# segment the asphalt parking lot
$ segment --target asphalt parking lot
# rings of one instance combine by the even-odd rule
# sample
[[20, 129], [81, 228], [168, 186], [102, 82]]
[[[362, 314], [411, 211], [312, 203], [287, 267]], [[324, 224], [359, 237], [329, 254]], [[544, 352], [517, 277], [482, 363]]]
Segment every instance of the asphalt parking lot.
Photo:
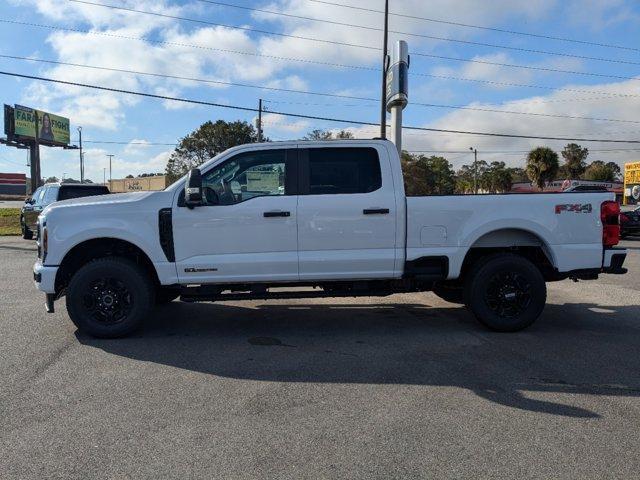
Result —
[[640, 239], [623, 242], [631, 251], [626, 276], [603, 276], [597, 281], [575, 283], [566, 281], [549, 285], [549, 303], [542, 317], [531, 329], [513, 335], [485, 331], [465, 309], [447, 303], [430, 294], [406, 294], [383, 298], [262, 301], [215, 304], [172, 304], [158, 309], [140, 334], [124, 340], [96, 340], [77, 334], [60, 300], [54, 315], [44, 313], [43, 296], [32, 286], [33, 243], [6, 237], [0, 239], [0, 479], [51, 478], [444, 478], [639, 478], [640, 459]]

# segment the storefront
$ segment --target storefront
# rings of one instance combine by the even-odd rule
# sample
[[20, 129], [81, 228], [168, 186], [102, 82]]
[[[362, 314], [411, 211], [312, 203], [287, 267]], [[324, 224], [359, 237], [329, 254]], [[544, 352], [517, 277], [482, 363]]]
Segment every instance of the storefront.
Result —
[[150, 176], [119, 179], [114, 179], [109, 181], [109, 188], [112, 193], [119, 193], [141, 191], [153, 191], [164, 190], [167, 185], [166, 175], [157, 175], [155, 176]]

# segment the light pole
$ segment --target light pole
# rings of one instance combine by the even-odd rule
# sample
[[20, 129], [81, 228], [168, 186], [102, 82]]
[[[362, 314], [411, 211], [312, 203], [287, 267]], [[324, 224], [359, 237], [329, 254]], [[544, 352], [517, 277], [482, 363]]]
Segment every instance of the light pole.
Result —
[[477, 149], [473, 147], [468, 148], [474, 152], [474, 165], [473, 163], [474, 169], [474, 194], [478, 194], [478, 183], [477, 156]]
[[62, 178], [62, 183], [64, 182], [66, 174], [68, 173], [64, 172], [63, 171]]
[[384, 140], [386, 137], [386, 89], [387, 91], [386, 81], [388, 58], [387, 54], [388, 34], [388, 16], [389, 4], [388, 0], [385, 0], [384, 26], [383, 43], [382, 81], [381, 90], [381, 109], [380, 132], [380, 137]]
[[82, 128], [81, 126], [77, 127], [77, 128], [79, 136], [79, 143], [80, 175], [80, 182], [84, 184], [84, 171], [83, 156], [82, 135]]
[[109, 179], [111, 183], [112, 177], [112, 159], [114, 155], [112, 154], [108, 154], [105, 156], [109, 157], [109, 173], [110, 171]]

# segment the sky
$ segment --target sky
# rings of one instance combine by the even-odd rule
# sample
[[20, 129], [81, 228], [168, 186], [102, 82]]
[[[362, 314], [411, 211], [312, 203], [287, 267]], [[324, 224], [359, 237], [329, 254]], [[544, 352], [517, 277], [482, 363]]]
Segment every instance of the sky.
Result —
[[[379, 136], [379, 128], [290, 117], [268, 112], [283, 112], [377, 123], [379, 119], [380, 74], [384, 1], [380, 0], [283, 0], [263, 1], [231, 0], [5, 0], [0, 3], [0, 71], [251, 108], [262, 98], [267, 112], [263, 115], [265, 135], [274, 140], [298, 139], [313, 128], [351, 130], [359, 139]], [[410, 45], [409, 103], [404, 112], [404, 125], [442, 129], [527, 135], [640, 140], [640, 2], [632, 0], [430, 0], [390, 0], [390, 47], [401, 38]], [[109, 176], [107, 154], [113, 154], [112, 178], [163, 171], [174, 144], [207, 120], [255, 120], [255, 112], [148, 98], [0, 75], [0, 99], [3, 103], [27, 105], [71, 118], [72, 143], [77, 143], [77, 126], [83, 129], [86, 177], [98, 182]], [[469, 147], [477, 148], [479, 159], [504, 161], [510, 166], [523, 166], [527, 150], [544, 144], [560, 152], [566, 141], [507, 138], [420, 131], [404, 131], [403, 149], [444, 156], [457, 168], [473, 160]], [[42, 176], [79, 177], [78, 151], [41, 147]], [[640, 144], [579, 142], [591, 150], [588, 160], [624, 162], [640, 159]], [[0, 172], [27, 172], [26, 151], [0, 146]]]

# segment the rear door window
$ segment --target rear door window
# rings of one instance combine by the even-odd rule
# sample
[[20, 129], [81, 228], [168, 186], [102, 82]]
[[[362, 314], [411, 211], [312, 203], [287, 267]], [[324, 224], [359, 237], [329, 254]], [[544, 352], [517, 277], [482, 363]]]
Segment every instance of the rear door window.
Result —
[[308, 193], [312, 195], [329, 194], [352, 194], [373, 192], [381, 187], [382, 183], [380, 166], [377, 151], [373, 148], [313, 148], [308, 150], [308, 168], [309, 174]]
[[109, 193], [108, 189], [102, 186], [88, 187], [66, 187], [62, 186], [60, 191], [59, 200], [64, 200], [83, 197], [100, 195], [104, 195]]

